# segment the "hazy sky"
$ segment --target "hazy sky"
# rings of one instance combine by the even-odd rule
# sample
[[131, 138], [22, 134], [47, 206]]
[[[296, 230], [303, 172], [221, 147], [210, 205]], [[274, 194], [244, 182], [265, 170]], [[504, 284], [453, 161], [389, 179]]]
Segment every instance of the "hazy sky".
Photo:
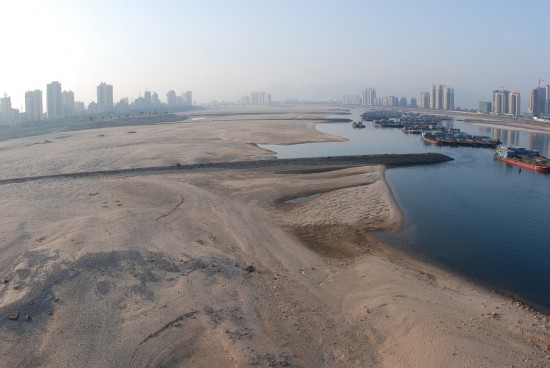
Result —
[[[539, 83], [524, 77], [544, 78], [550, 83], [550, 52], [548, 33], [550, 1], [470, 0], [333, 1], [315, 0], [239, 1], [127, 0], [0, 0], [2, 45], [0, 61], [0, 92], [10, 95], [15, 109], [24, 105], [24, 91], [35, 89], [45, 90], [46, 84], [54, 80], [60, 81], [64, 90], [74, 90], [76, 99], [88, 103], [96, 98], [96, 87], [102, 80], [114, 86], [115, 100], [125, 97], [135, 98], [146, 89], [158, 92], [164, 101], [167, 90], [192, 90], [197, 101], [235, 100], [253, 90], [271, 91], [275, 100], [291, 97], [315, 99], [340, 98], [342, 93], [360, 93], [362, 87], [373, 85], [380, 96], [393, 94], [411, 97], [437, 81], [459, 90], [471, 91], [489, 100], [492, 90], [501, 86], [521, 91], [523, 101], [527, 101], [529, 89]], [[457, 90], [455, 100], [460, 105], [461, 97]]]

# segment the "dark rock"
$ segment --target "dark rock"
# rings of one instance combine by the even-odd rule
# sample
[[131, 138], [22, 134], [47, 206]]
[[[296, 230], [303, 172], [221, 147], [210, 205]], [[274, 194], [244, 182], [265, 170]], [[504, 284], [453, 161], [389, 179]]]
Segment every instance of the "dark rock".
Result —
[[285, 359], [280, 359], [278, 363], [280, 363], [278, 364], [285, 367], [290, 365], [289, 364], [287, 360]]
[[19, 312], [17, 311], [9, 315], [8, 319], [13, 320], [18, 320], [19, 318]]
[[5, 284], [9, 283], [10, 280], [8, 279], [4, 279], [3, 282], [3, 284]]
[[250, 273], [255, 271], [256, 270], [254, 266], [253, 265], [249, 265], [245, 267], [244, 270]]

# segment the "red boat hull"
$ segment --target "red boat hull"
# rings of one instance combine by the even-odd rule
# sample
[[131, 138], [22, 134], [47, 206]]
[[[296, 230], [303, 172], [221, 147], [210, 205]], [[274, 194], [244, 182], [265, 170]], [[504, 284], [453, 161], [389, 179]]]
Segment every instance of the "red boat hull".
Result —
[[548, 173], [550, 172], [550, 166], [539, 166], [533, 165], [519, 161], [514, 160], [500, 157], [498, 155], [494, 155], [497, 160], [511, 164], [522, 167], [539, 172]]

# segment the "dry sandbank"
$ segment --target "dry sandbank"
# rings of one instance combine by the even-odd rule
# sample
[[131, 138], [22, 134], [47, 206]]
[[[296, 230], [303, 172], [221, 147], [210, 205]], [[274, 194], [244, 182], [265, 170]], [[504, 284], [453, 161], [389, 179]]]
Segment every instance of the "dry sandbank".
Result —
[[[224, 171], [194, 172], [126, 177], [86, 177], [62, 181], [50, 180], [4, 185], [0, 194], [2, 229], [0, 237], [0, 278], [7, 281], [0, 285], [0, 352], [3, 366], [147, 367], [157, 366], [208, 367], [214, 366], [377, 367], [444, 367], [547, 366], [550, 347], [548, 318], [428, 264], [416, 261], [375, 241], [369, 232], [399, 228], [402, 217], [383, 178], [382, 166], [363, 166], [324, 172]], [[24, 141], [0, 142], [0, 169], [8, 177], [113, 167], [136, 167], [176, 161], [188, 163], [273, 158], [253, 143], [290, 143], [300, 139], [320, 141], [333, 139], [298, 120], [262, 122], [261, 112], [257, 121], [214, 122], [132, 128], [137, 133], [128, 135], [126, 127], [104, 130], [106, 137], [95, 137], [98, 132], [81, 132], [50, 144], [26, 146]], [[295, 204], [282, 203], [287, 199], [310, 193], [323, 193], [313, 200]], [[21, 312], [18, 321], [6, 319], [14, 311]], [[288, 110], [289, 118], [302, 113], [295, 108]], [[26, 313], [33, 317], [29, 323], [23, 319]], [[108, 138], [108, 146], [96, 138]]]

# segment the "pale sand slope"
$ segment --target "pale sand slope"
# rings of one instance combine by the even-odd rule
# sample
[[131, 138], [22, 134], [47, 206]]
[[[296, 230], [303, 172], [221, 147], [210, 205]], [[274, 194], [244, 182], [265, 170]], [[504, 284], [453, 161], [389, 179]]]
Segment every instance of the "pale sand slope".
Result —
[[161, 125], [95, 129], [84, 131], [55, 133], [0, 142], [0, 179], [19, 177], [89, 171], [196, 163], [275, 158], [273, 153], [259, 148], [256, 144], [268, 143], [273, 144], [293, 144], [307, 142], [346, 141], [346, 139], [321, 133], [313, 129], [315, 120], [299, 120], [301, 116], [319, 121], [334, 111], [315, 107], [317, 112], [301, 113], [301, 109], [289, 108], [276, 114], [271, 113], [271, 109], [258, 109], [265, 113], [254, 115], [235, 115], [235, 110], [213, 110], [216, 115], [207, 119], [191, 123], [176, 123]]
[[[7, 367], [165, 367], [259, 366], [350, 367], [546, 367], [550, 348], [548, 319], [426, 264], [416, 262], [375, 242], [366, 232], [379, 229], [392, 230], [400, 225], [402, 219], [384, 182], [382, 167], [362, 167], [319, 173], [277, 173], [266, 171], [227, 171], [118, 178], [90, 178], [51, 180], [1, 186], [2, 230], [0, 237], [0, 278], [9, 282], [0, 285], [0, 365]], [[284, 204], [285, 199], [322, 192], [318, 198], [297, 204]], [[15, 309], [22, 314], [17, 322], [6, 319]], [[33, 321], [25, 322], [23, 316], [30, 312]], [[253, 263], [254, 273], [243, 269]], [[307, 138], [315, 139], [316, 132], [311, 130]], [[183, 154], [193, 157], [192, 149]]]

